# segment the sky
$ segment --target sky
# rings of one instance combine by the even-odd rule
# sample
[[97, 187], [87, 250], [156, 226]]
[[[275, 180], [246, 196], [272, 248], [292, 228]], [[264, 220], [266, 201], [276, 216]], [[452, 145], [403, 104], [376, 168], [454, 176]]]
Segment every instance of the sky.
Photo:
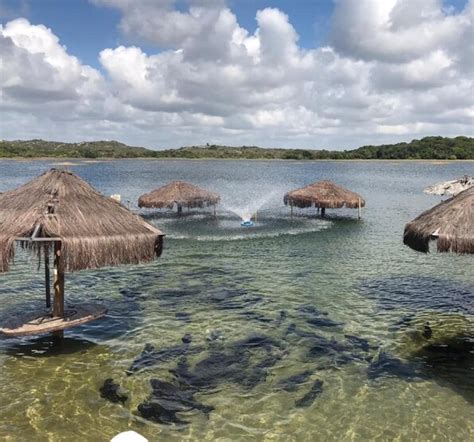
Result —
[[66, 0], [0, 0], [0, 139], [43, 139], [72, 142], [111, 139], [134, 145], [158, 149], [191, 145], [216, 144], [321, 149], [346, 149], [368, 144], [393, 143], [431, 135], [454, 136], [474, 136], [474, 0]]

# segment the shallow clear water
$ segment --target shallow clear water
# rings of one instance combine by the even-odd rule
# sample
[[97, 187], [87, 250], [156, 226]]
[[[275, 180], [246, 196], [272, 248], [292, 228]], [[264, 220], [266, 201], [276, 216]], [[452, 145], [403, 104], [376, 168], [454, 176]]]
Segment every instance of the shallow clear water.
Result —
[[[424, 186], [473, 172], [473, 162], [340, 162], [130, 161], [77, 162], [70, 168], [107, 195], [119, 193], [133, 208], [139, 195], [174, 179], [183, 179], [221, 193], [224, 203], [216, 221], [205, 209], [176, 218], [172, 213], [144, 214], [167, 234], [163, 256], [150, 265], [79, 272], [66, 275], [66, 300], [71, 301], [99, 301], [110, 308], [106, 318], [67, 332], [62, 349], [54, 348], [48, 339], [0, 339], [0, 438], [8, 440], [67, 440], [102, 441], [130, 428], [153, 440], [460, 440], [473, 440], [474, 390], [474, 269], [472, 257], [417, 253], [402, 245], [401, 237], [405, 223], [440, 199], [421, 192]], [[150, 378], [176, 382], [176, 368], [186, 363], [192, 373], [199, 374], [207, 357], [217, 362], [215, 376], [195, 394], [196, 401], [216, 408], [207, 415], [198, 409], [177, 414], [187, 425], [163, 425], [141, 418], [136, 408], [151, 394]], [[293, 219], [281, 202], [284, 192], [319, 179], [331, 179], [362, 194], [368, 202], [360, 222], [353, 210], [329, 211], [325, 221], [301, 209]], [[29, 256], [18, 251], [12, 271], [0, 276], [1, 316], [42, 304], [43, 276]], [[0, 192], [16, 186], [50, 168], [54, 161], [0, 161]], [[149, 342], [157, 351], [174, 347], [160, 363], [127, 377], [126, 371]], [[113, 378], [130, 396], [126, 404], [114, 404], [100, 397], [99, 390], [106, 378]], [[253, 211], [260, 206], [255, 228], [240, 228], [239, 211]], [[242, 348], [242, 340], [258, 334], [271, 338], [270, 343]], [[309, 371], [301, 384], [283, 388], [282, 379]], [[321, 393], [297, 406], [318, 379], [324, 382]], [[450, 340], [449, 354], [436, 346], [428, 353], [423, 346]], [[430, 322], [432, 338], [422, 337], [424, 323]], [[193, 338], [188, 347], [181, 345], [181, 338], [189, 332]], [[226, 366], [216, 355], [229, 355], [232, 365]]]

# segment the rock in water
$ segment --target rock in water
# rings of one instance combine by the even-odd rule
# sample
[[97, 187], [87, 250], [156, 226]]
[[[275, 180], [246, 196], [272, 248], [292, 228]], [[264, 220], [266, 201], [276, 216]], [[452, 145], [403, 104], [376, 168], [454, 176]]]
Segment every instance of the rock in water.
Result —
[[159, 364], [179, 357], [188, 354], [200, 353], [201, 349], [197, 347], [191, 347], [190, 344], [192, 340], [191, 334], [187, 334], [182, 337], [182, 344], [177, 345], [156, 350], [154, 346], [148, 343], [145, 346], [141, 354], [134, 360], [129, 368], [126, 372], [127, 376], [142, 370]]
[[221, 340], [225, 339], [221, 331], [217, 330], [210, 330], [212, 331], [208, 331], [208, 333], [206, 337], [206, 340], [210, 342]]
[[346, 334], [343, 336], [355, 347], [360, 349], [365, 352], [368, 352], [371, 348], [369, 343], [367, 339], [352, 335]]
[[424, 325], [424, 329], [422, 335], [425, 339], [430, 339], [432, 336], [432, 330], [428, 322]]
[[389, 355], [382, 350], [377, 357], [370, 363], [367, 371], [368, 379], [374, 380], [381, 377], [394, 376], [406, 380], [416, 380], [425, 379], [428, 377], [414, 364], [408, 363]]
[[301, 398], [296, 401], [295, 404], [296, 407], [307, 407], [311, 405], [315, 400], [323, 391], [323, 381], [322, 381], [318, 379], [313, 384], [310, 390]]
[[109, 378], [105, 380], [103, 386], [99, 389], [101, 397], [110, 401], [114, 403], [118, 403], [121, 402], [122, 404], [126, 402], [129, 397], [124, 394], [120, 392], [120, 385], [113, 382], [113, 378]]
[[158, 403], [150, 401], [147, 401], [143, 403], [138, 405], [138, 410], [142, 416], [146, 419], [159, 423], [168, 425], [173, 423], [183, 425], [190, 423], [179, 419], [176, 415], [176, 411], [170, 411], [165, 408]]
[[214, 410], [214, 407], [205, 405], [197, 401], [194, 397], [194, 390], [180, 386], [164, 381], [157, 379], [153, 379], [150, 381], [152, 388], [152, 392], [145, 402], [138, 406], [138, 410], [145, 419], [164, 424], [187, 424], [188, 422], [181, 420], [176, 413], [188, 411], [195, 409], [200, 411], [208, 416], [210, 412]]
[[182, 342], [185, 344], [190, 344], [192, 341], [192, 335], [189, 333], [185, 334], [182, 338]]
[[310, 376], [315, 372], [311, 370], [307, 370], [295, 375], [290, 376], [279, 381], [277, 385], [282, 389], [288, 392], [292, 392], [296, 391], [299, 386], [308, 380]]
[[318, 317], [314, 318], [306, 319], [306, 322], [311, 325], [317, 327], [338, 327], [343, 325], [343, 323], [341, 322], [337, 322], [329, 318], [325, 317]]
[[153, 399], [168, 401], [169, 404], [173, 403], [177, 405], [181, 405], [182, 410], [178, 411], [184, 411], [184, 408], [200, 410], [207, 415], [214, 410], [214, 406], [209, 406], [198, 402], [194, 397], [194, 390], [186, 389], [181, 386], [177, 386], [169, 382], [153, 379], [150, 382], [153, 390], [152, 395]]
[[322, 316], [327, 316], [328, 314], [327, 312], [321, 311], [314, 306], [309, 304], [305, 304], [300, 306], [299, 305], [298, 311], [301, 316], [319, 316], [324, 315]]
[[276, 327], [280, 327], [283, 322], [287, 319], [287, 312], [283, 310], [282, 309], [279, 313], [278, 317], [275, 319], [274, 323]]
[[207, 357], [197, 362], [191, 371], [185, 359], [181, 359], [176, 369], [170, 370], [180, 384], [186, 385], [191, 389], [197, 390], [214, 389], [222, 382], [238, 384], [245, 388], [250, 389], [265, 381], [269, 368], [274, 366], [286, 354], [281, 348], [281, 344], [269, 336], [258, 334], [252, 334], [246, 338], [234, 342], [219, 349], [211, 348]]
[[191, 313], [185, 312], [177, 312], [176, 311], [175, 316], [176, 319], [184, 322], [187, 323], [191, 322]]

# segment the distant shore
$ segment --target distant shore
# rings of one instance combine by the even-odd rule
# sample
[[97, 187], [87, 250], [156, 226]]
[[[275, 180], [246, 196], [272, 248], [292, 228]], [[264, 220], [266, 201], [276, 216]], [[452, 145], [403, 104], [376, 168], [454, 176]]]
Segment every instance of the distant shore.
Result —
[[48, 161], [60, 165], [77, 165], [74, 163], [89, 164], [117, 161], [128, 161], [132, 160], [141, 161], [221, 161], [229, 161], [274, 162], [308, 163], [313, 162], [373, 162], [377, 163], [386, 162], [415, 162], [444, 163], [446, 164], [460, 162], [474, 162], [474, 159], [286, 159], [276, 158], [272, 159], [256, 158], [216, 158], [212, 157], [206, 158], [186, 158], [168, 157], [158, 158], [154, 157], [120, 158], [107, 157], [95, 159], [71, 157], [73, 158], [44, 157], [0, 157], [0, 161], [19, 161], [23, 162], [38, 161]]
[[89, 161], [106, 161], [112, 159], [153, 159], [172, 160], [176, 159], [193, 160], [221, 160], [296, 161], [387, 160], [412, 160], [445, 161], [474, 159], [474, 138], [463, 136], [451, 138], [436, 136], [394, 144], [378, 145], [368, 145], [349, 150], [308, 149], [302, 148], [264, 148], [257, 146], [231, 146], [211, 144], [186, 146], [177, 148], [153, 150], [148, 148], [132, 146], [116, 141], [93, 141], [74, 143], [67, 143], [37, 139], [27, 140], [0, 141], [0, 158], [16, 159], [20, 160], [31, 159], [41, 160], [50, 158], [60, 161], [80, 160]]

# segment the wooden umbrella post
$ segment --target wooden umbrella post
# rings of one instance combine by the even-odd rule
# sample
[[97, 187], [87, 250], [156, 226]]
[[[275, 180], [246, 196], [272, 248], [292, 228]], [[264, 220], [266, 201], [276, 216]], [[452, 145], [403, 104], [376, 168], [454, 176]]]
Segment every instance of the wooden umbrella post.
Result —
[[216, 206], [214, 203], [213, 208], [213, 215], [215, 219], [216, 217]]
[[291, 202], [290, 205], [291, 212], [290, 215], [292, 219], [293, 217], [293, 205]]
[[177, 207], [177, 214], [180, 215], [182, 214], [182, 206], [178, 204]]
[[361, 200], [359, 197], [358, 202], [358, 219], [361, 219]]
[[64, 317], [64, 274], [63, 269], [61, 263], [61, 242], [55, 242], [54, 245], [54, 293], [53, 316], [56, 317]]
[[325, 216], [325, 207], [322, 207], [321, 210], [321, 217], [324, 218]]
[[49, 245], [45, 243], [44, 250], [44, 255], [45, 277], [45, 288], [46, 304], [46, 308], [50, 308], [51, 306], [51, 297], [50, 282], [49, 251]]
[[[64, 274], [63, 267], [61, 261], [61, 242], [54, 242], [54, 284], [53, 282], [54, 289], [54, 296], [53, 311], [52, 313], [53, 317], [64, 317]], [[53, 333], [56, 338], [62, 339], [64, 336], [64, 330], [54, 331]]]

